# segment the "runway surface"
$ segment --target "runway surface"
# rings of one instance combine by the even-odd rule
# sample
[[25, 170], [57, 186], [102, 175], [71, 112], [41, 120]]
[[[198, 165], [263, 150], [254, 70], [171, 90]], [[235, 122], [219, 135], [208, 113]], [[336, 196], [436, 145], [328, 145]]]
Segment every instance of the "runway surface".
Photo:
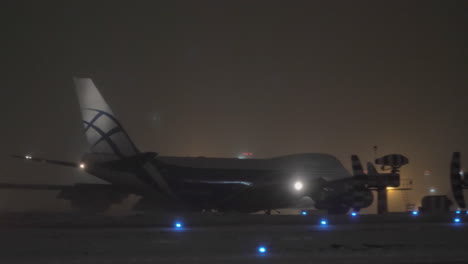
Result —
[[[468, 263], [468, 224], [462, 223], [468, 220], [461, 217], [461, 223], [453, 223], [453, 216], [415, 218], [405, 215], [383, 217], [369, 216], [359, 216], [355, 218], [348, 216], [327, 218], [329, 225], [321, 226], [319, 222], [324, 216], [197, 216], [173, 217], [181, 221], [186, 226], [180, 229], [174, 228], [168, 217], [155, 216], [121, 217], [85, 217], [57, 215], [49, 215], [50, 219], [45, 219], [46, 214], [38, 216], [28, 215], [0, 217], [0, 263], [7, 263], [379, 263]], [[258, 246], [266, 247], [267, 252], [262, 254], [257, 251]], [[109, 224], [115, 218], [117, 224]]]

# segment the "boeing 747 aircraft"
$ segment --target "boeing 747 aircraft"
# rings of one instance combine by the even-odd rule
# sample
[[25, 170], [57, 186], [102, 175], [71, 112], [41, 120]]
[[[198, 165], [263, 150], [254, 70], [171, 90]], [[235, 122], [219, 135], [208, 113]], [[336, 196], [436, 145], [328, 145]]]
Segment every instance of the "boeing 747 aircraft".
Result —
[[135, 208], [139, 210], [189, 210], [197, 211], [206, 210], [252, 212], [295, 206], [302, 197], [309, 196], [314, 200], [316, 208], [326, 210], [330, 213], [345, 214], [351, 207], [355, 210], [369, 206], [374, 198], [371, 191], [346, 170], [337, 158], [327, 154], [308, 153], [283, 156], [266, 159], [251, 159], [160, 156], [153, 152], [140, 152], [90, 78], [75, 78], [74, 81], [81, 109], [83, 126], [89, 147], [89, 152], [83, 154], [80, 162], [59, 161], [29, 156], [14, 156], [29, 161], [42, 162], [74, 168], [95, 176], [109, 184], [91, 184], [79, 183], [72, 185], [0, 184], [0, 188], [9, 188], [59, 190], [58, 198], [69, 200], [74, 208], [85, 211], [102, 212], [114, 204], [120, 203], [131, 194], [138, 194], [141, 198]]

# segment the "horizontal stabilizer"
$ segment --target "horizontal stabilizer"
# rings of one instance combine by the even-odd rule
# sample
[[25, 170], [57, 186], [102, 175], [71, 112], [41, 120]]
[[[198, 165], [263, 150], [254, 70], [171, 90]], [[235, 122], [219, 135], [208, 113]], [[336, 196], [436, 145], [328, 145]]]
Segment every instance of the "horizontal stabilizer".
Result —
[[58, 185], [38, 184], [22, 184], [4, 183], [0, 183], [0, 189], [18, 189], [37, 190], [61, 190], [73, 187], [70, 185]]
[[24, 160], [37, 162], [48, 163], [56, 165], [72, 167], [80, 168], [80, 164], [78, 163], [65, 161], [53, 160], [46, 159], [42, 158], [38, 158], [27, 155], [23, 156], [24, 155], [11, 155], [11, 157], [22, 159]]

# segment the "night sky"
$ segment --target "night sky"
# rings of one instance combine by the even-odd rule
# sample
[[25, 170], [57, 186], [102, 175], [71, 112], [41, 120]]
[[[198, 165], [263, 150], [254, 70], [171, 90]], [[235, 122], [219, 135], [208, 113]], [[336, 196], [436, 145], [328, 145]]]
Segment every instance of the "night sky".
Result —
[[[349, 156], [356, 153], [365, 161], [374, 159], [372, 146], [379, 145], [378, 155], [400, 153], [410, 157], [411, 164], [404, 168], [402, 177], [415, 179], [415, 190], [410, 193], [410, 199], [417, 204], [433, 185], [439, 194], [449, 194], [449, 164], [452, 151], [461, 151], [468, 168], [468, 117], [467, 113], [468, 55], [468, 1], [150, 1], [146, 4], [128, 0], [126, 4], [71, 1], [53, 3], [44, 1], [12, 1], [2, 5], [2, 56], [3, 72], [0, 102], [1, 137], [0, 182], [70, 184], [76, 182], [95, 182], [94, 177], [81, 174], [70, 169], [39, 164], [28, 164], [7, 157], [8, 154], [29, 154], [56, 159], [77, 161], [85, 148], [79, 109], [72, 81], [73, 76], [92, 77], [141, 151], [157, 151], [162, 155], [222, 157], [235, 157], [242, 152], [253, 152], [255, 157], [264, 158], [303, 152], [322, 152], [334, 154], [349, 168]], [[12, 191], [0, 193], [0, 208], [58, 208], [64, 204], [53, 199], [55, 193]], [[401, 194], [391, 194], [390, 210], [402, 210]], [[422, 174], [430, 169], [430, 177]]]

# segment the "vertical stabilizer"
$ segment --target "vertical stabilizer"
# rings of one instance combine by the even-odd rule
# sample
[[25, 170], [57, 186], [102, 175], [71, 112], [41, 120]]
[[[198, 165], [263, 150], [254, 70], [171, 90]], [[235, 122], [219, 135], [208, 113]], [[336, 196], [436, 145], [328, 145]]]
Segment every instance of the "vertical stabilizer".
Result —
[[373, 164], [374, 163], [368, 162], [367, 165], [368, 175], [379, 175], [378, 171], [377, 170]]
[[139, 152], [133, 143], [130, 138], [117, 119], [111, 109], [102, 96], [90, 78], [74, 78], [74, 81], [80, 105], [85, 134], [90, 147], [90, 152], [92, 153], [113, 154], [121, 158], [123, 157], [135, 155]]
[[464, 195], [463, 191], [465, 186], [464, 185], [463, 179], [461, 175], [461, 156], [460, 152], [454, 152], [452, 156], [452, 159], [450, 167], [450, 178], [453, 195], [456, 202], [460, 208], [466, 208], [466, 204], [464, 199]]
[[364, 172], [361, 162], [358, 156], [357, 155], [353, 155], [351, 156], [352, 166], [353, 174], [354, 176], [358, 176], [365, 175]]

